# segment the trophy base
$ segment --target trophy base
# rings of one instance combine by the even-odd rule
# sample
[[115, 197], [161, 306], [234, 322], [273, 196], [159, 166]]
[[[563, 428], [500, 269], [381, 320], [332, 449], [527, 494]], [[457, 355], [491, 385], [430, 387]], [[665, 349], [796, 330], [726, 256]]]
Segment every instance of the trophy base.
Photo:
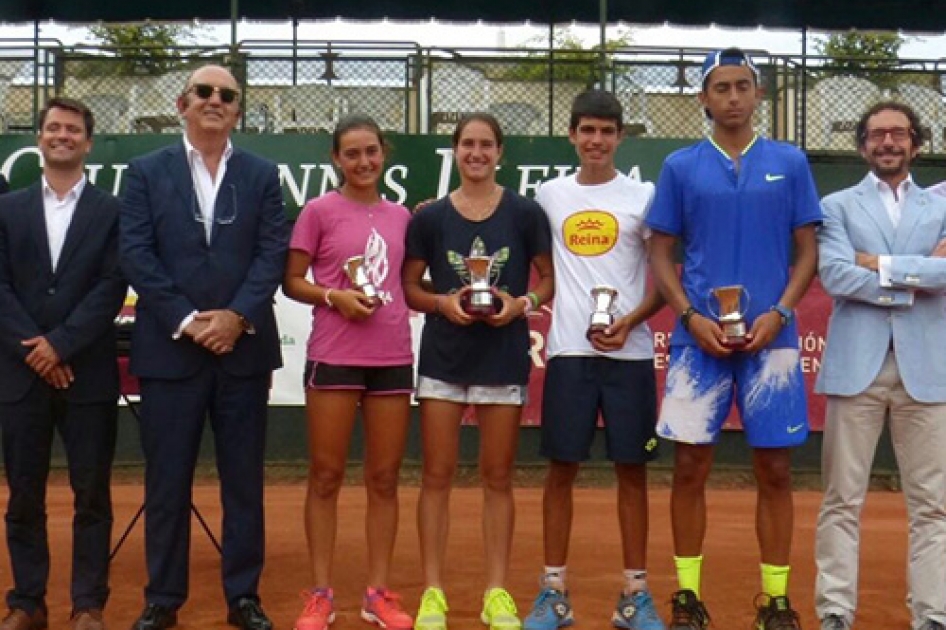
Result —
[[727, 323], [723, 325], [723, 333], [725, 338], [722, 344], [727, 348], [738, 351], [744, 348], [748, 342], [746, 338], [746, 326], [744, 321], [732, 323]]
[[463, 308], [464, 312], [473, 317], [482, 318], [490, 317], [496, 314], [496, 310], [492, 307], [477, 307], [467, 306]]
[[601, 323], [592, 323], [588, 328], [586, 332], [586, 338], [590, 340], [594, 334], [603, 333], [608, 327], [608, 325]]
[[376, 305], [380, 305], [381, 301], [381, 297], [376, 289], [373, 285], [369, 284], [362, 285], [357, 285], [358, 290], [360, 290], [372, 303]]
[[464, 297], [461, 301], [461, 305], [464, 312], [473, 317], [484, 318], [492, 316], [498, 312], [492, 295], [490, 292], [488, 301], [480, 299], [475, 299], [469, 295]]

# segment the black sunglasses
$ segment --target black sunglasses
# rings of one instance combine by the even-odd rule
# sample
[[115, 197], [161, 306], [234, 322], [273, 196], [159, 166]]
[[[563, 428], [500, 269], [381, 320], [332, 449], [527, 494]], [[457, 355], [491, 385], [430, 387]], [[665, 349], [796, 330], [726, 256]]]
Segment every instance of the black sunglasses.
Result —
[[209, 99], [214, 93], [218, 93], [222, 102], [228, 104], [233, 103], [239, 95], [239, 91], [235, 89], [227, 87], [219, 87], [207, 84], [198, 83], [191, 86], [187, 89], [187, 92], [192, 92], [198, 97], [205, 100]]

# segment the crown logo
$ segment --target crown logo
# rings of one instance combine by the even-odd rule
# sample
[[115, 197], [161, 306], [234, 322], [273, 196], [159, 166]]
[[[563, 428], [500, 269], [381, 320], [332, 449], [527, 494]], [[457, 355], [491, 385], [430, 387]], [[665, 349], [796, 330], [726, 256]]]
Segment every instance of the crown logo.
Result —
[[576, 230], [581, 231], [593, 230], [597, 231], [602, 229], [604, 225], [603, 221], [598, 219], [591, 218], [583, 220], [576, 222]]

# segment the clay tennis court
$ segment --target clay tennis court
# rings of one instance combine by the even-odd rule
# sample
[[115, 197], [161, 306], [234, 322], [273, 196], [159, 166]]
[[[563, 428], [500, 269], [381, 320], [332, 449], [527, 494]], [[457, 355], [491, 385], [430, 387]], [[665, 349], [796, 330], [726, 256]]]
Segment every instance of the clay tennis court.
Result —
[[[751, 601], [759, 587], [758, 562], [754, 532], [754, 493], [750, 490], [712, 489], [709, 493], [710, 521], [705, 556], [704, 595], [717, 630], [749, 629], [752, 621]], [[569, 568], [569, 580], [579, 628], [606, 629], [619, 585], [619, 552], [612, 489], [578, 488], [575, 495], [576, 515]], [[905, 604], [906, 524], [901, 493], [878, 491], [870, 493], [864, 515], [861, 601], [858, 622], [860, 628], [909, 628], [909, 617]], [[279, 630], [290, 630], [300, 606], [299, 591], [309, 583], [301, 510], [305, 488], [304, 483], [279, 483], [267, 487], [268, 559], [261, 590], [264, 604]], [[483, 583], [479, 530], [480, 492], [475, 488], [458, 488], [454, 493], [446, 578], [451, 630], [482, 629], [478, 616]], [[338, 617], [333, 629], [368, 628], [358, 615], [364, 573], [363, 520], [365, 501], [360, 486], [345, 486], [341, 499], [335, 585]], [[220, 584], [218, 554], [195, 520], [192, 535], [191, 596], [179, 615], [179, 628], [207, 630], [227, 628]], [[509, 587], [525, 615], [536, 591], [541, 561], [541, 488], [517, 489], [518, 517]], [[67, 484], [57, 480], [49, 488], [49, 526], [53, 560], [49, 594], [50, 628], [68, 628], [71, 500]], [[111, 630], [127, 630], [141, 610], [145, 573], [143, 561], [143, 526], [139, 523], [113, 562], [111, 599], [105, 615]], [[817, 629], [812, 602], [814, 521], [821, 493], [805, 490], [797, 494], [796, 536], [793, 554], [792, 596], [805, 628]], [[663, 487], [651, 491], [650, 583], [665, 618], [668, 598], [675, 587], [669, 519], [669, 490]], [[418, 489], [402, 488], [402, 527], [396, 550], [392, 586], [403, 593], [407, 605], [413, 612], [422, 588], [413, 513]], [[131, 482], [114, 486], [116, 538], [141, 503], [142, 487]], [[220, 531], [217, 487], [206, 481], [195, 488], [195, 502], [215, 531]], [[0, 575], [0, 589], [10, 588], [10, 570], [4, 546]], [[0, 496], [6, 502], [5, 488]]]

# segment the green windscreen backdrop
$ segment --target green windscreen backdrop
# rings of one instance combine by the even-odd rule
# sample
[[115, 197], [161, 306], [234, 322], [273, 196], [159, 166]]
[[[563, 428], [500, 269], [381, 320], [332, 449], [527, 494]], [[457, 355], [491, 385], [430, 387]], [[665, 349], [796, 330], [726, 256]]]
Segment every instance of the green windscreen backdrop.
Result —
[[[330, 158], [330, 136], [320, 135], [234, 136], [234, 144], [270, 158], [278, 164], [288, 213], [294, 218], [304, 201], [321, 194], [333, 186], [335, 181]], [[392, 148], [386, 167], [383, 189], [389, 199], [411, 206], [421, 200], [442, 195], [457, 183], [451, 165], [450, 141], [447, 136], [392, 135], [386, 137]], [[511, 137], [506, 140], [498, 178], [502, 184], [531, 197], [540, 181], [573, 171], [576, 163], [575, 152], [566, 138]], [[120, 194], [124, 169], [132, 158], [181, 139], [171, 135], [104, 135], [96, 138], [88, 163], [90, 180], [100, 187]], [[656, 180], [663, 160], [672, 150], [687, 145], [687, 141], [632, 139], [622, 143], [617, 158], [618, 168], [646, 180]], [[36, 180], [40, 171], [35, 139], [29, 136], [0, 136], [0, 170], [16, 189]], [[825, 194], [853, 184], [864, 175], [865, 168], [860, 156], [852, 154], [811, 155], [812, 168], [820, 193]], [[946, 158], [924, 158], [914, 170], [914, 177], [923, 186], [946, 179]]]

